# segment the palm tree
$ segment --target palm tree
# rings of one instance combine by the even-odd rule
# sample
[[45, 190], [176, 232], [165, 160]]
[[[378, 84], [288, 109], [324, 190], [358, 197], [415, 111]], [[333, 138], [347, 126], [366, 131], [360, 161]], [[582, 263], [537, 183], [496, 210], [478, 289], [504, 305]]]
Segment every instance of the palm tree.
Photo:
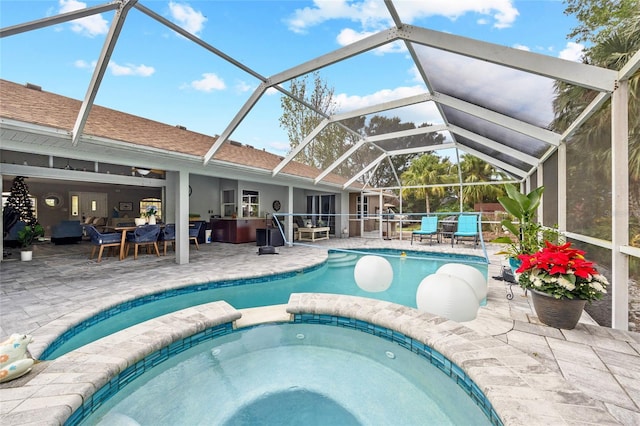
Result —
[[[403, 186], [420, 186], [438, 184], [451, 183], [455, 181], [455, 175], [451, 175], [452, 165], [448, 158], [441, 158], [434, 154], [429, 153], [423, 155], [412, 161], [410, 166], [401, 176]], [[446, 188], [441, 186], [440, 187], [420, 188], [411, 188], [405, 190], [407, 194], [418, 194], [425, 197], [425, 206], [427, 214], [431, 211], [429, 197], [435, 195], [442, 196], [446, 195]]]
[[[488, 182], [494, 180], [499, 176], [505, 178], [504, 174], [497, 171], [488, 163], [470, 154], [464, 154], [461, 158], [460, 166], [463, 178], [463, 182], [468, 183]], [[463, 187], [463, 200], [471, 205], [482, 202], [498, 200], [496, 198], [504, 194], [502, 187], [497, 185], [472, 185]]]

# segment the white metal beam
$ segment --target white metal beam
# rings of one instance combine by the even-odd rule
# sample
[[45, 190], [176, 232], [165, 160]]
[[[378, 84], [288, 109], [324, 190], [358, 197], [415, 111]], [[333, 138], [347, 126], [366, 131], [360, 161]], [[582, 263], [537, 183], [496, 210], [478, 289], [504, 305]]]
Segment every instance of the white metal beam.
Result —
[[286, 165], [292, 161], [295, 157], [329, 124], [329, 120], [325, 119], [317, 126], [291, 151], [287, 157], [280, 162], [272, 171], [272, 176], [276, 176]]
[[364, 116], [379, 112], [385, 111], [432, 100], [431, 94], [426, 93], [424, 94], [416, 95], [400, 99], [385, 102], [338, 114], [333, 115], [330, 119], [332, 122], [339, 121], [355, 117]]
[[458, 143], [456, 145], [458, 149], [475, 156], [491, 164], [503, 169], [508, 172], [521, 177], [525, 176], [526, 172], [509, 164], [505, 163], [478, 151], [474, 149], [465, 146]]
[[362, 139], [355, 144], [344, 153], [328, 167], [317, 176], [314, 181], [316, 184], [326, 177], [330, 173], [344, 161], [346, 160], [361, 147], [367, 143], [367, 138]]
[[561, 136], [561, 140], [566, 140], [586, 122], [606, 101], [610, 98], [611, 94], [607, 92], [603, 92], [598, 94], [592, 101], [568, 127]]
[[138, 0], [131, 0], [127, 2], [121, 3], [115, 14], [94, 71], [82, 104], [75, 122], [72, 134], [72, 144], [76, 145], [80, 138], [92, 107], [103, 77], [106, 71], [111, 56], [114, 49], [123, 26], [128, 12], [135, 4]]
[[517, 49], [423, 28], [405, 25], [399, 33], [400, 37], [424, 45], [520, 70], [600, 91], [613, 91], [618, 73], [612, 70]]
[[267, 87], [263, 82], [256, 89], [230, 122], [222, 133], [204, 156], [204, 164], [206, 165], [211, 159], [217, 151], [233, 132], [251, 110], [266, 91]]
[[372, 162], [348, 181], [348, 182], [343, 185], [343, 189], [347, 188], [354, 182], [363, 175], [374, 167], [375, 167], [382, 161], [386, 158], [387, 154], [383, 152], [377, 159]]
[[0, 29], [0, 38], [6, 37], [22, 33], [47, 27], [97, 14], [114, 10], [120, 7], [121, 0], [101, 5], [80, 9], [54, 16], [44, 18], [13, 26]]
[[292, 68], [271, 76], [269, 80], [271, 85], [278, 84], [309, 73], [324, 67], [373, 49], [393, 41], [399, 38], [396, 28], [391, 28], [362, 39], [329, 53], [315, 58]]
[[449, 125], [450, 131], [458, 135], [476, 142], [495, 150], [508, 155], [536, 167], [539, 163], [539, 159], [524, 153], [518, 150], [496, 142], [490, 139], [454, 125]]
[[386, 152], [391, 156], [402, 155], [422, 153], [447, 149], [454, 149], [457, 145], [454, 143], [449, 143], [445, 144], [433, 145], [418, 147], [390, 151]]
[[500, 126], [539, 140], [550, 145], [558, 146], [560, 142], [560, 135], [556, 133], [540, 127], [532, 125], [522, 121], [487, 109], [453, 97], [438, 92], [433, 94], [433, 100], [438, 103], [447, 106], [490, 122]]
[[612, 317], [612, 328], [628, 331], [629, 323], [628, 317], [629, 305], [629, 294], [628, 290], [629, 272], [629, 258], [621, 252], [620, 247], [629, 246], [629, 163], [628, 159], [629, 143], [629, 87], [628, 80], [621, 80], [612, 96], [611, 111], [612, 141], [611, 158], [612, 164], [611, 168], [612, 176], [611, 185], [612, 205], [611, 209], [612, 229], [611, 271]]

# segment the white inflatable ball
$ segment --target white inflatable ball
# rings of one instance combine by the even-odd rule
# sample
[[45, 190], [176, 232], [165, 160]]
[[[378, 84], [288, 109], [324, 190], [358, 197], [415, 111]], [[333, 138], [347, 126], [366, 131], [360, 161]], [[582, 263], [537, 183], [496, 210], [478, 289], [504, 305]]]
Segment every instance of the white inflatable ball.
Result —
[[359, 259], [354, 268], [354, 280], [360, 289], [370, 292], [381, 292], [387, 290], [391, 285], [393, 278], [393, 270], [391, 265], [388, 260], [380, 256], [370, 255], [366, 255]]
[[436, 274], [447, 274], [455, 276], [464, 280], [469, 284], [474, 291], [479, 302], [481, 302], [487, 298], [488, 283], [482, 272], [472, 266], [458, 263], [448, 263], [441, 266], [436, 272]]
[[447, 318], [454, 321], [461, 322], [470, 321], [476, 318], [479, 307], [479, 302], [474, 291], [466, 281], [453, 275], [437, 273], [427, 276], [421, 282], [417, 290], [416, 297], [417, 306], [418, 310]]

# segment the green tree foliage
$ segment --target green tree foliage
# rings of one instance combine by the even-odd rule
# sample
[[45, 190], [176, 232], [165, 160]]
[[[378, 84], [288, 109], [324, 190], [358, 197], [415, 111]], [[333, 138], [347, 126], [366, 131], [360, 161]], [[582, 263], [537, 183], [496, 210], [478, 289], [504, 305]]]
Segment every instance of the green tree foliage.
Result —
[[[346, 119], [337, 124], [328, 125], [296, 156], [295, 160], [323, 170], [329, 167], [345, 152], [368, 137], [406, 130], [415, 129], [416, 125], [411, 122], [402, 122], [400, 118], [375, 115], [371, 117], [362, 116]], [[317, 72], [312, 75], [292, 80], [290, 91], [297, 99], [301, 99], [317, 108], [322, 114], [311, 110], [295, 99], [287, 96], [281, 98], [282, 115], [279, 120], [281, 128], [287, 129], [291, 150], [295, 149], [322, 121], [325, 117], [333, 115], [337, 108], [334, 98], [334, 89], [329, 87]], [[332, 171], [344, 177], [350, 178], [364, 169], [383, 153], [399, 149], [428, 145], [439, 144], [444, 141], [444, 137], [436, 132], [427, 134], [384, 140], [363, 144], [343, 162]], [[416, 154], [392, 156], [364, 175], [360, 182], [376, 187], [399, 186], [398, 178], [405, 171]], [[429, 124], [422, 124], [418, 127], [425, 127]]]
[[[464, 183], [475, 183], [488, 182], [506, 179], [506, 175], [498, 171], [488, 163], [470, 154], [464, 154], [461, 159], [460, 164], [462, 175], [462, 179]], [[473, 209], [474, 203], [495, 202], [499, 196], [504, 195], [504, 189], [502, 185], [488, 184], [484, 185], [469, 185], [463, 187], [463, 194], [464, 204], [466, 208]]]
[[446, 196], [448, 192], [445, 186], [425, 187], [428, 185], [447, 184], [457, 181], [457, 168], [452, 164], [448, 158], [441, 158], [437, 155], [432, 153], [427, 153], [413, 160], [408, 168], [402, 175], [402, 180], [403, 186], [424, 186], [420, 188], [409, 188], [404, 190], [404, 194], [411, 196], [411, 195], [425, 199], [425, 210], [427, 213], [431, 212], [431, 205], [433, 200], [438, 197], [442, 197]]
[[[610, 208], [610, 200], [607, 194], [611, 184], [611, 105], [608, 101], [575, 133], [567, 144], [567, 155], [571, 160], [579, 157], [580, 161], [571, 161], [567, 171], [572, 205], [573, 224], [581, 224], [574, 231], [606, 239], [610, 237], [610, 218], [602, 214]], [[566, 13], [575, 13], [581, 24], [570, 34], [595, 43], [585, 53], [584, 62], [616, 70], [621, 69], [632, 55], [640, 49], [640, 4], [637, 0], [625, 1], [590, 0], [586, 1], [568, 0]], [[640, 222], [640, 70], [629, 79], [629, 156], [630, 178], [630, 208], [632, 224]], [[555, 118], [551, 125], [552, 130], [563, 132], [595, 97], [595, 93], [587, 89], [558, 82], [554, 102]], [[583, 176], [589, 176], [589, 182], [598, 182], [598, 188], [584, 184]], [[640, 230], [631, 233], [640, 235]], [[640, 244], [640, 237], [635, 244]]]
[[640, 4], [637, 0], [565, 0], [566, 7], [565, 14], [574, 16], [578, 19], [579, 23], [568, 35], [569, 39], [575, 39], [579, 42], [590, 42], [596, 45], [608, 39], [612, 34], [624, 31], [630, 26], [638, 24]]

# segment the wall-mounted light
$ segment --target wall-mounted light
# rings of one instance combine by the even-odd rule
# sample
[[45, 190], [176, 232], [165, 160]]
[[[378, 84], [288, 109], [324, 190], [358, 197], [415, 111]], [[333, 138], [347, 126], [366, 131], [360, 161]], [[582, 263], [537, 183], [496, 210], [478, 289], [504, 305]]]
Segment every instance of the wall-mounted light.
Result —
[[136, 168], [137, 173], [141, 175], [141, 176], [145, 176], [149, 174], [152, 171], [148, 169], [138, 168]]

